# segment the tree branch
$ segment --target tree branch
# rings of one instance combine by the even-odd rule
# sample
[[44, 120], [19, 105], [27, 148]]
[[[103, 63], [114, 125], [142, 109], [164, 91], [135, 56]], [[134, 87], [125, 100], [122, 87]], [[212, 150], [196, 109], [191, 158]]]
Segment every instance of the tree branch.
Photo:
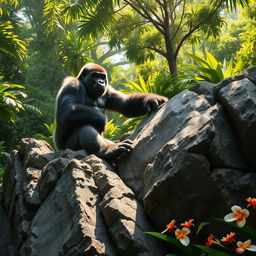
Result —
[[[138, 13], [144, 18], [152, 23], [155, 27], [160, 33], [164, 34], [164, 29], [163, 31], [162, 24], [158, 21], [154, 20], [150, 15], [145, 8], [140, 2], [135, 0], [135, 2], [132, 0], [123, 0], [129, 5]], [[142, 10], [142, 11], [138, 8], [140, 7]], [[139, 6], [139, 7], [137, 6], [138, 4]]]
[[179, 24], [176, 30], [172, 36], [171, 39], [172, 40], [175, 38], [178, 32], [182, 26], [183, 19], [185, 14], [185, 9], [186, 1], [184, 1], [182, 9], [182, 12]]
[[148, 47], [144, 47], [154, 51], [158, 53], [164, 57], [166, 58], [167, 56], [166, 52], [164, 51], [151, 46], [146, 46]]
[[182, 38], [175, 51], [175, 56], [176, 58], [178, 54], [180, 49], [188, 38], [197, 30], [209, 19], [214, 15], [221, 5], [222, 3], [222, 1], [221, 0], [219, 1], [215, 1], [215, 5], [208, 16], [206, 17], [200, 22], [192, 28], [192, 26], [190, 29], [188, 33]]

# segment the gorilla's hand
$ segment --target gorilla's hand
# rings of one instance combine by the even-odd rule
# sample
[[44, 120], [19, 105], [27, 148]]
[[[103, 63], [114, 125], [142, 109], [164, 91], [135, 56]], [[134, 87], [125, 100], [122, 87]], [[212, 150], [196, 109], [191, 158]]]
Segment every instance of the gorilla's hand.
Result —
[[132, 143], [134, 143], [130, 140], [124, 140], [124, 141], [111, 145], [111, 147], [105, 152], [105, 156], [103, 158], [112, 163], [113, 163], [119, 160], [128, 154], [133, 148]]
[[152, 111], [156, 111], [159, 106], [168, 101], [168, 98], [158, 95], [154, 94], [150, 94], [145, 98], [144, 103], [145, 105], [144, 106], [147, 110], [148, 113], [151, 113]]

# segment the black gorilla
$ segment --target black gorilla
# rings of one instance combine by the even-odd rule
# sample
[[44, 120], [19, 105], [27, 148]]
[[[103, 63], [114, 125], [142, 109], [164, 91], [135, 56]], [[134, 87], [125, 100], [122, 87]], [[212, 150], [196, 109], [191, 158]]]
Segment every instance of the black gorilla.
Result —
[[117, 91], [108, 84], [107, 73], [105, 69], [101, 66], [96, 64], [91, 63], [84, 66], [79, 73], [77, 77], [69, 77], [65, 78], [56, 98], [56, 119], [57, 125], [54, 137], [56, 148], [61, 149], [69, 148], [73, 150], [85, 149], [90, 154], [94, 154], [103, 159], [114, 162], [129, 152], [132, 148], [132, 143], [129, 139], [119, 143], [115, 143], [102, 137], [103, 132], [107, 121], [105, 114], [105, 109], [116, 111], [130, 117], [142, 116], [156, 110], [158, 106], [167, 101], [167, 98], [155, 94], [137, 93], [127, 95]]

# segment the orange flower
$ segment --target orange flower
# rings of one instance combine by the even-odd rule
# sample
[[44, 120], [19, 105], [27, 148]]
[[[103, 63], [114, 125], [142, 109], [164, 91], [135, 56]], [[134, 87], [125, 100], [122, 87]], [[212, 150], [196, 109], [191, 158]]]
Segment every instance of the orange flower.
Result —
[[236, 253], [240, 254], [244, 252], [246, 250], [255, 252], [256, 250], [256, 245], [251, 245], [251, 241], [250, 239], [248, 240], [243, 243], [240, 241], [237, 242], [237, 248], [235, 249]]
[[175, 231], [175, 235], [178, 240], [180, 240], [181, 243], [185, 246], [189, 245], [190, 241], [189, 237], [187, 236], [190, 232], [191, 231], [187, 228], [183, 228], [180, 230], [181, 229], [176, 229]]
[[237, 226], [239, 227], [243, 227], [245, 225], [246, 221], [246, 219], [249, 215], [249, 211], [246, 209], [241, 209], [241, 207], [237, 206], [233, 206], [231, 207], [232, 213], [226, 215], [224, 218], [225, 221], [228, 222], [236, 221]]
[[175, 227], [176, 229], [175, 223], [177, 222], [173, 219], [166, 227], [166, 229], [160, 233], [164, 233], [168, 231], [168, 232], [172, 232]]
[[256, 206], [256, 198], [252, 198], [250, 197], [247, 199], [246, 200], [249, 204], [248, 203], [247, 207], [252, 206], [254, 209]]
[[224, 237], [220, 240], [225, 243], [230, 243], [234, 242], [234, 238], [236, 234], [233, 232], [230, 233], [230, 234], [225, 237]]
[[206, 246], [209, 247], [214, 243], [216, 242], [212, 239], [214, 238], [213, 234], [209, 234], [211, 235], [207, 238]]
[[191, 228], [189, 227], [194, 226], [196, 225], [192, 222], [195, 220], [191, 219], [189, 221], [185, 221], [187, 222], [181, 224], [180, 226], [187, 228]]

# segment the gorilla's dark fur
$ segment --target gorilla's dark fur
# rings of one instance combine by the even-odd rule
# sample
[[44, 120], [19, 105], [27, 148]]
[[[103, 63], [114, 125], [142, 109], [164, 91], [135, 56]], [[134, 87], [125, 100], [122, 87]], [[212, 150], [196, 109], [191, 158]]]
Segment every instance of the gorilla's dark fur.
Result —
[[155, 94], [137, 93], [127, 95], [120, 92], [111, 87], [108, 83], [107, 72], [102, 66], [92, 63], [83, 66], [77, 77], [69, 77], [65, 78], [57, 96], [56, 103], [56, 119], [57, 125], [54, 137], [56, 148], [61, 149], [69, 148], [75, 150], [84, 149], [90, 154], [94, 154], [101, 158], [114, 162], [129, 152], [132, 148], [132, 143], [129, 139], [122, 142], [116, 143], [106, 139], [102, 136], [107, 120], [104, 113], [106, 109], [118, 112], [130, 117], [142, 116], [156, 110], [158, 106], [167, 101], [167, 98]]

